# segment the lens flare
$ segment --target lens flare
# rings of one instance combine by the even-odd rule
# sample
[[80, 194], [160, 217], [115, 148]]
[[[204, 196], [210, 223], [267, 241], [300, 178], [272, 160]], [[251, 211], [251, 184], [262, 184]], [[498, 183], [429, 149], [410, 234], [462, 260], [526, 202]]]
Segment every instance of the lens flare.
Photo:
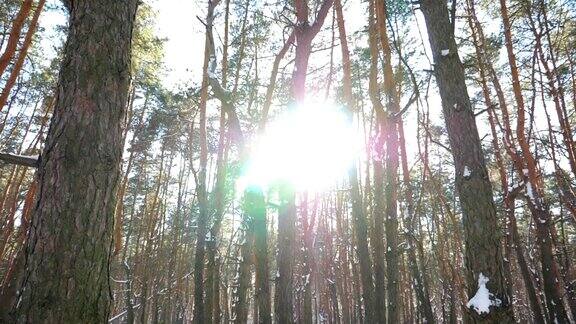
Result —
[[288, 182], [297, 190], [321, 190], [336, 183], [346, 175], [354, 160], [358, 156], [360, 139], [359, 134], [341, 107], [324, 103], [311, 103], [298, 106], [283, 114], [269, 124], [266, 130], [257, 141], [251, 152], [250, 160], [240, 181], [242, 186], [253, 185], [267, 187], [277, 182]]

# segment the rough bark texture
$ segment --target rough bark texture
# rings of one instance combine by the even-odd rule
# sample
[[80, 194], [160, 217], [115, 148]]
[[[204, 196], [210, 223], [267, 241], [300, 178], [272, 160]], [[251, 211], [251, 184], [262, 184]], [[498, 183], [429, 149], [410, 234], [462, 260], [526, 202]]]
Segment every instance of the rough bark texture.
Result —
[[470, 309], [466, 312], [465, 321], [472, 323], [514, 323], [510, 298], [507, 293], [501, 249], [501, 237], [492, 192], [475, 120], [465, 82], [464, 69], [459, 57], [445, 1], [425, 0], [420, 3], [425, 20], [435, 66], [434, 71], [442, 102], [442, 107], [456, 169], [456, 186], [462, 211], [465, 237], [465, 262], [467, 271], [468, 297], [474, 296], [478, 287], [478, 279], [481, 274], [489, 279], [487, 286], [491, 293], [501, 301], [500, 306], [492, 306], [488, 314], [479, 315], [476, 311]]
[[[483, 97], [488, 110], [488, 118], [491, 129], [492, 139], [492, 144], [495, 154], [496, 163], [499, 171], [504, 200], [504, 212], [508, 221], [507, 235], [510, 241], [510, 245], [514, 248], [520, 272], [522, 276], [533, 317], [536, 323], [545, 323], [544, 318], [540, 307], [540, 303], [533, 282], [531, 274], [523, 253], [523, 249], [517, 227], [514, 207], [515, 193], [509, 192], [508, 178], [503, 159], [496, 129], [496, 116], [493, 110], [493, 104], [488, 86], [486, 68], [490, 71], [493, 69], [490, 62], [485, 56], [485, 41], [482, 27], [476, 16], [474, 1], [468, 0], [467, 4], [469, 16], [468, 21], [471, 31], [477, 57], [479, 74]], [[507, 142], [513, 141], [510, 126], [506, 104], [497, 76], [493, 75], [495, 89], [498, 95], [500, 107], [506, 120], [504, 124]]]
[[109, 281], [109, 262], [111, 254], [113, 221], [116, 191], [120, 176], [120, 164], [122, 153], [122, 130], [130, 77], [130, 56], [132, 31], [137, 5], [137, 0], [116, 1], [112, 0], [80, 1], [70, 8], [70, 26], [61, 69], [55, 109], [39, 168], [39, 193], [26, 246], [25, 275], [21, 286], [16, 315], [17, 322], [52, 323], [107, 323], [111, 296]]

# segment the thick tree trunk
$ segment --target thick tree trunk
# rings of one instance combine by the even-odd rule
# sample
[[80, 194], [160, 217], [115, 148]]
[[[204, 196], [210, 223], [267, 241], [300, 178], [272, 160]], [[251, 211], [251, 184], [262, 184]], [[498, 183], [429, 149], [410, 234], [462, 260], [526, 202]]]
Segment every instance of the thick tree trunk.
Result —
[[488, 314], [481, 314], [470, 308], [466, 313], [466, 321], [472, 323], [514, 323], [510, 297], [507, 292], [501, 248], [501, 237], [489, 179], [474, 116], [466, 87], [464, 69], [459, 58], [446, 3], [442, 1], [430, 0], [422, 0], [421, 7], [425, 20], [435, 66], [434, 72], [442, 101], [442, 107], [456, 169], [456, 187], [462, 208], [465, 238], [468, 292], [470, 299], [474, 296], [483, 278], [489, 279], [486, 286], [498, 301], [493, 301]]
[[120, 162], [122, 154], [122, 130], [130, 77], [130, 56], [132, 31], [137, 5], [137, 0], [118, 1], [103, 0], [78, 2], [70, 7], [70, 27], [61, 70], [55, 109], [39, 169], [39, 194], [26, 247], [25, 275], [20, 290], [21, 294], [16, 315], [19, 322], [61, 323], [65, 322], [98, 323], [107, 322], [111, 295], [109, 280], [109, 265], [111, 254], [113, 221], [116, 191], [120, 176]]
[[[492, 139], [492, 145], [495, 153], [504, 199], [504, 212], [508, 220], [508, 235], [512, 241], [510, 243], [514, 248], [520, 271], [528, 297], [535, 322], [538, 323], [544, 323], [544, 318], [528, 266], [525, 259], [517, 227], [514, 209], [514, 202], [516, 193], [509, 193], [508, 177], [506, 172], [496, 129], [496, 116], [493, 110], [493, 105], [490, 92], [488, 86], [486, 68], [490, 71], [492, 71], [491, 63], [484, 57], [485, 49], [484, 43], [485, 41], [482, 27], [477, 19], [474, 2], [469, 0], [467, 3], [469, 15], [468, 20], [475, 48], [482, 92], [488, 111], [488, 118], [491, 129]], [[494, 74], [496, 89], [500, 102], [501, 108], [504, 112], [506, 121], [504, 124], [507, 141], [512, 141], [510, 125], [506, 103], [500, 88], [499, 82]]]

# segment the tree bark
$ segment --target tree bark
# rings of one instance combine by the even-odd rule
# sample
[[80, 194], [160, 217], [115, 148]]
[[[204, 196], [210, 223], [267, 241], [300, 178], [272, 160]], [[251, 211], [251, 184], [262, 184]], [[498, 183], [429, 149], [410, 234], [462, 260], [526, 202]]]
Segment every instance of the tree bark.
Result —
[[501, 235], [492, 194], [492, 188], [489, 180], [480, 140], [465, 82], [464, 69], [459, 57], [448, 10], [444, 1], [423, 0], [420, 5], [427, 27], [429, 40], [435, 65], [434, 72], [442, 101], [443, 113], [456, 169], [456, 187], [462, 209], [465, 238], [465, 261], [467, 272], [468, 294], [470, 298], [476, 294], [481, 276], [488, 278], [487, 288], [500, 302], [493, 302], [489, 313], [480, 314], [471, 308], [466, 312], [465, 321], [471, 323], [513, 323], [514, 319], [505, 279], [501, 243]]
[[137, 0], [118, 1], [102, 0], [75, 3], [70, 9], [70, 26], [61, 69], [55, 109], [39, 168], [39, 194], [32, 218], [26, 249], [25, 275], [22, 283], [15, 320], [19, 322], [33, 322], [56, 323], [69, 322], [98, 323], [107, 322], [111, 297], [109, 278], [115, 196], [120, 176], [120, 164], [122, 153], [122, 130], [130, 77], [130, 56], [132, 31], [137, 5]]

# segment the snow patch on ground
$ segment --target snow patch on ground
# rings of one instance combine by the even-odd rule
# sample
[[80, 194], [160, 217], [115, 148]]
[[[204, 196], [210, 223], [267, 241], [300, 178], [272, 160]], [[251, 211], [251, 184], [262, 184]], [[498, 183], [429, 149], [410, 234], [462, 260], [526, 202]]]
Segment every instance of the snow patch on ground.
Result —
[[450, 52], [449, 49], [443, 49], [442, 51], [441, 49], [441, 54], [442, 56], [446, 56], [449, 55]]
[[486, 285], [490, 280], [480, 272], [478, 279], [478, 289], [476, 293], [468, 302], [466, 306], [473, 309], [479, 314], [489, 313], [490, 311], [489, 306], [499, 307], [501, 304], [501, 300], [495, 297], [488, 289]]

